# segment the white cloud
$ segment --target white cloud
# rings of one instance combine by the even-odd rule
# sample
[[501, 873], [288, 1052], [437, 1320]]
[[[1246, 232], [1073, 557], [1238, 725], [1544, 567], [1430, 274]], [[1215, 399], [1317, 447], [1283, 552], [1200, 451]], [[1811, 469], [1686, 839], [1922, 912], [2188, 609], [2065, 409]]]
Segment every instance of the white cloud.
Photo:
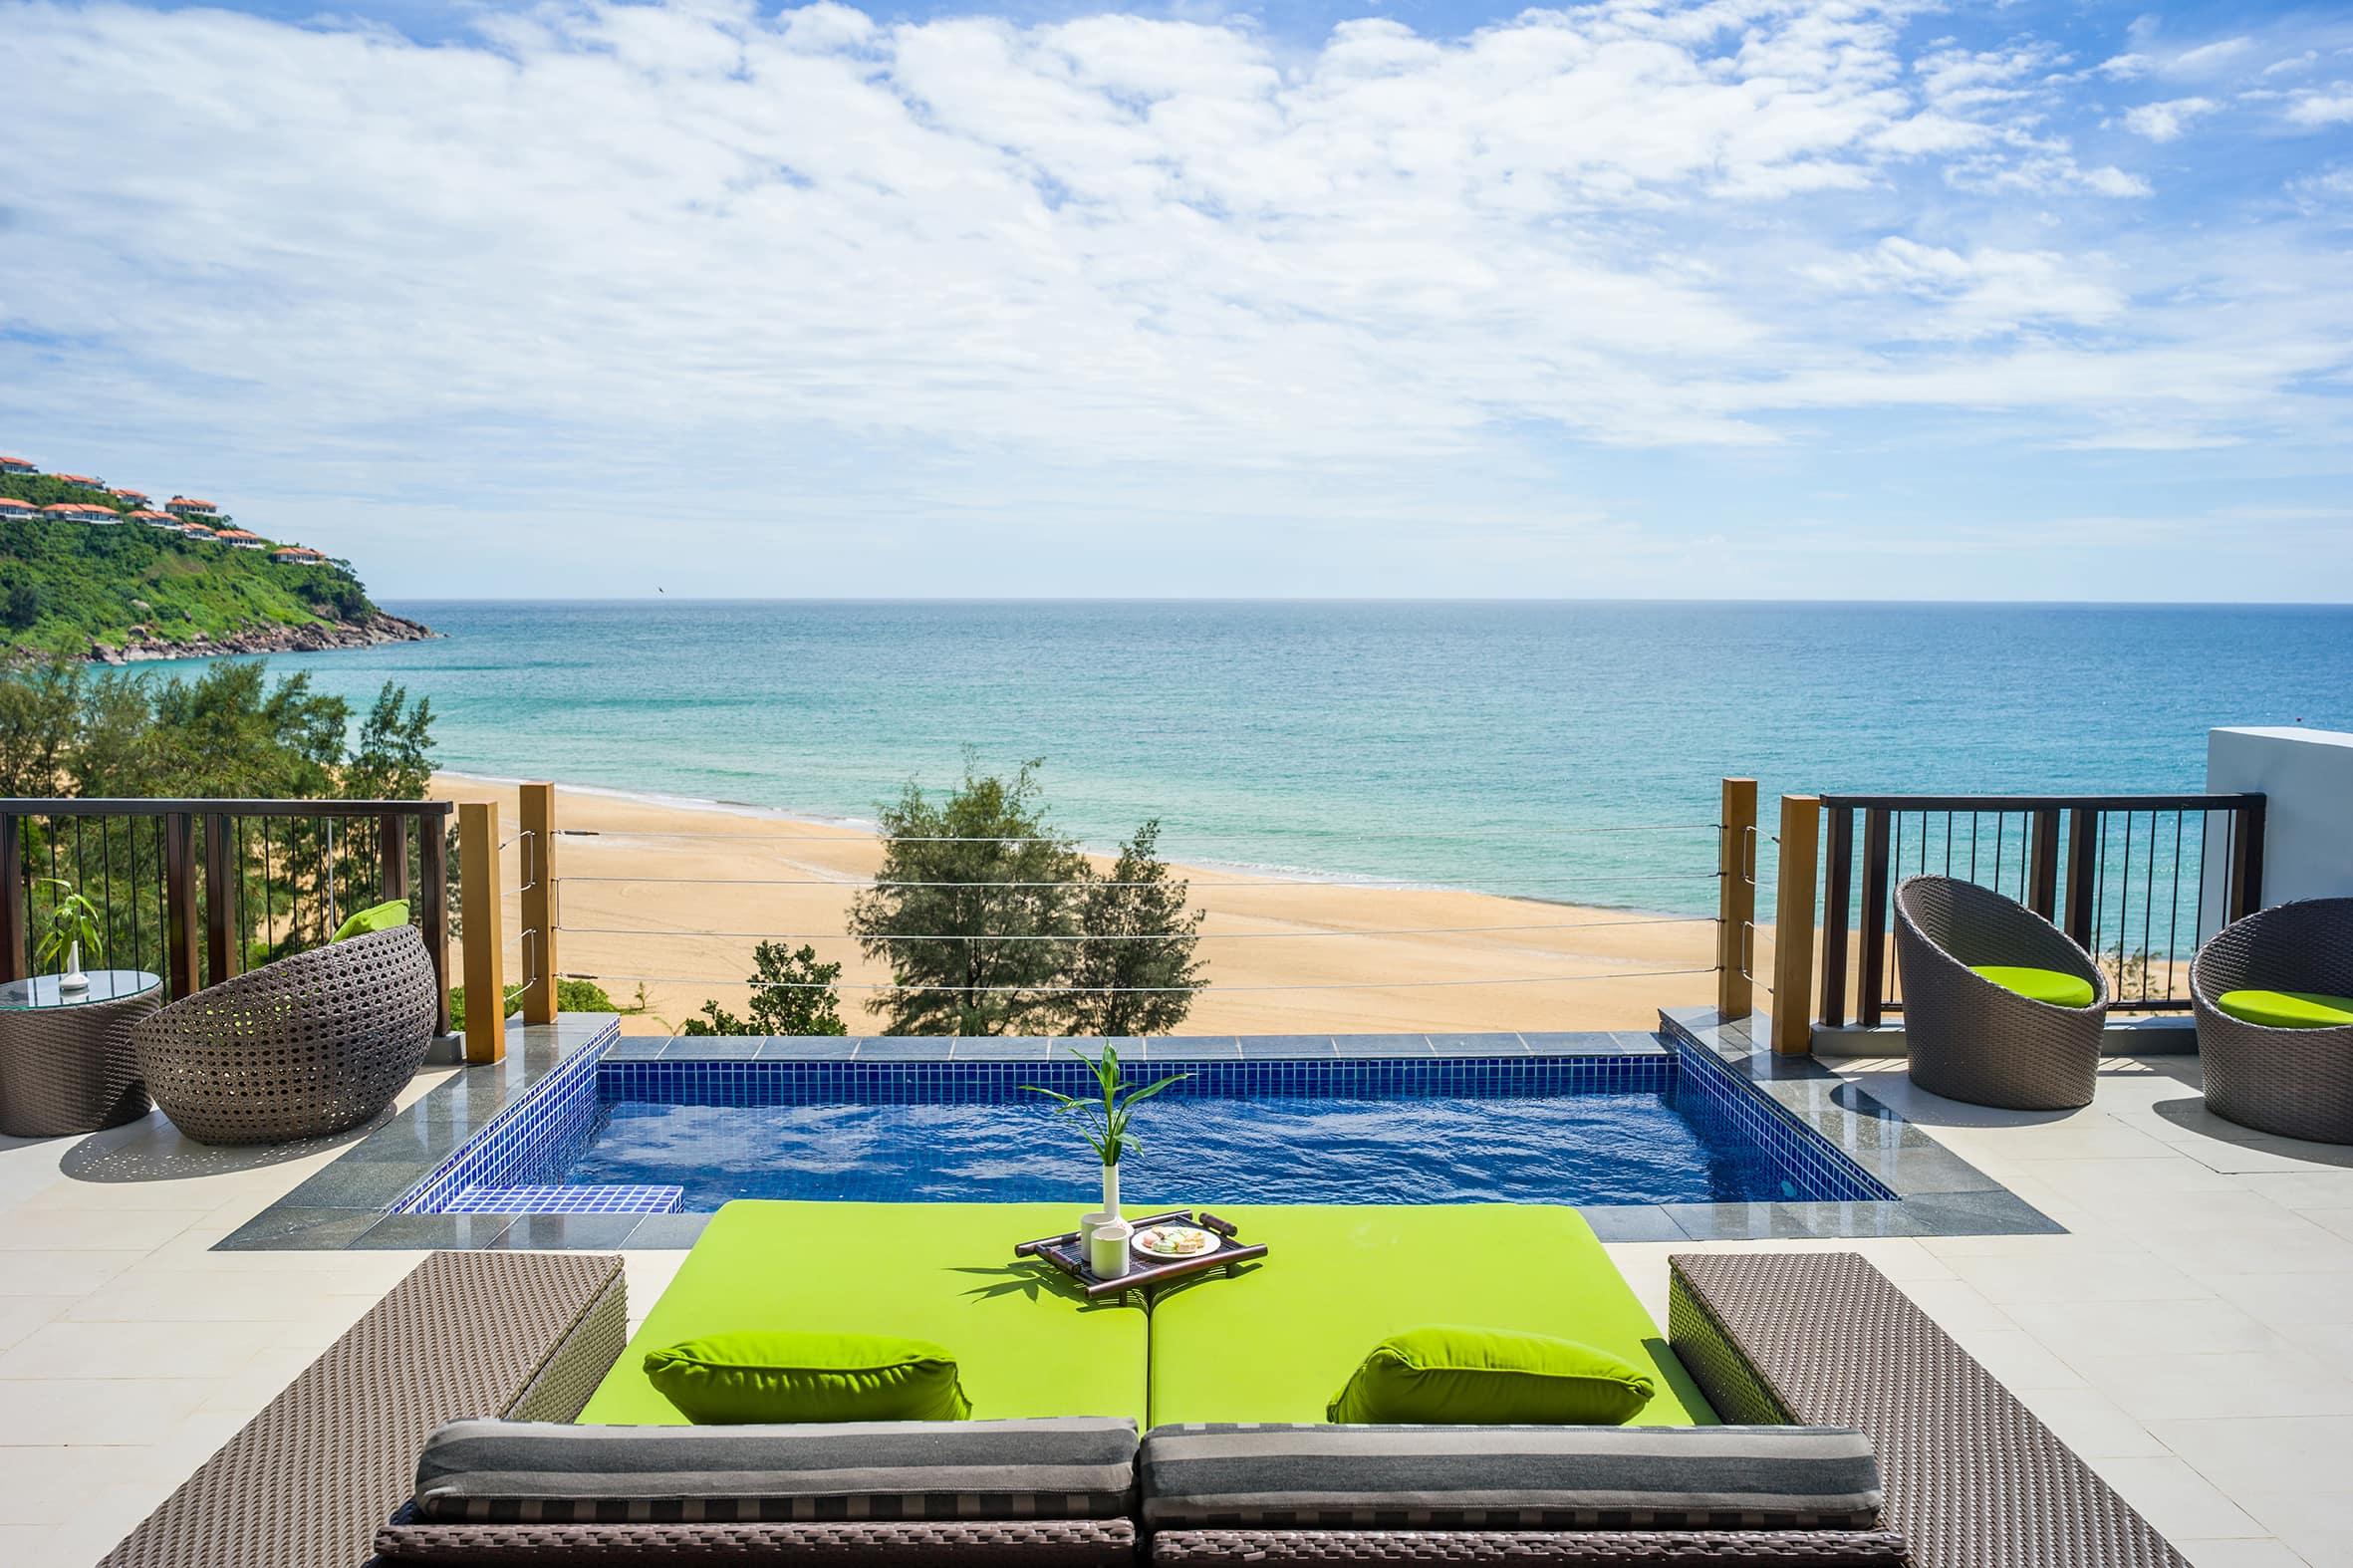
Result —
[[439, 484], [507, 497], [588, 493], [643, 518], [700, 494], [877, 517], [1172, 488], [1238, 514], [1303, 470], [1364, 495], [1531, 466], [1529, 445], [1770, 447], [1810, 440], [1816, 416], [1921, 408], [2039, 410], [2050, 443], [2131, 430], [2237, 433], [2307, 420], [2292, 385], [2345, 363], [2353, 304], [2290, 236], [2232, 252], [2148, 226], [2147, 177], [2079, 152], [2062, 112], [2082, 75], [2045, 42], [1907, 45], [1908, 7], [1849, 0], [1627, 1], [1525, 14], [1456, 39], [1370, 19], [1296, 49], [1245, 23], [1097, 15], [1037, 26], [987, 16], [893, 22], [835, 3], [764, 15], [747, 3], [566, 3], [483, 20], [479, 37], [423, 48], [372, 29], [115, 6], [4, 5], [15, 134], [0, 139], [0, 415], [58, 426], [173, 432], [338, 495]]
[[2353, 83], [2342, 83], [2323, 91], [2309, 91], [2296, 94], [2286, 112], [2286, 118], [2298, 127], [2321, 128], [2353, 122]]
[[2141, 105], [2127, 112], [2123, 118], [2127, 130], [2154, 141], [2169, 142], [2179, 138], [2192, 121], [2216, 111], [2220, 106], [2213, 100], [2194, 97]]

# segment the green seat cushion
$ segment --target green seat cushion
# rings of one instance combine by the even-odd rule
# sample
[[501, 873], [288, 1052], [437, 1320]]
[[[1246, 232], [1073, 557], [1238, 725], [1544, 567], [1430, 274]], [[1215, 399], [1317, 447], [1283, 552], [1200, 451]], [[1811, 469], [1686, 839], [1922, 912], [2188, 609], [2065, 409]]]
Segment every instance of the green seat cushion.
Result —
[[2291, 1029], [2353, 1026], [2353, 998], [2322, 993], [2244, 989], [2225, 992], [2215, 998], [2218, 1008], [2234, 1018], [2262, 1026]]
[[1549, 1336], [1441, 1324], [1392, 1335], [1375, 1348], [1326, 1409], [1331, 1423], [1354, 1425], [1621, 1425], [1651, 1401], [1656, 1385], [1648, 1374], [1595, 1347]]
[[777, 1331], [747, 1331], [711, 1335], [648, 1352], [643, 1367], [654, 1386], [695, 1424], [847, 1423], [881, 1421], [963, 1421], [971, 1412], [958, 1380], [956, 1362], [946, 1350], [925, 1341], [879, 1335]]
[[410, 907], [406, 901], [392, 901], [356, 912], [337, 928], [331, 940], [340, 941], [354, 936], [402, 926], [409, 923]]
[[2029, 999], [2063, 1007], [2082, 1008], [2092, 1006], [2096, 990], [2091, 981], [2067, 972], [2023, 965], [1971, 965], [1971, 972]]
[[1080, 1203], [979, 1204], [736, 1201], [715, 1214], [579, 1420], [600, 1425], [683, 1425], [687, 1419], [654, 1385], [644, 1366], [648, 1352], [710, 1335], [779, 1331], [887, 1335], [921, 1340], [950, 1350], [975, 1420], [1091, 1415], [1147, 1421], [1147, 1318], [1128, 1299], [1090, 1302], [1053, 1266], [1011, 1256], [1015, 1242], [1070, 1229]]
[[1348, 1383], [1370, 1348], [1395, 1335], [1437, 1324], [1475, 1324], [1492, 1331], [1553, 1336], [1602, 1351], [1652, 1379], [1656, 1393], [1632, 1419], [1636, 1426], [1715, 1425], [1715, 1416], [1608, 1254], [1574, 1207], [1499, 1204], [1458, 1206], [1221, 1206], [1217, 1212], [1237, 1224], [1243, 1237], [1271, 1247], [1264, 1261], [1237, 1266], [1230, 1278], [1205, 1278], [1164, 1290], [1154, 1298], [1152, 1344], [1152, 1423], [1324, 1423], [1335, 1392]]

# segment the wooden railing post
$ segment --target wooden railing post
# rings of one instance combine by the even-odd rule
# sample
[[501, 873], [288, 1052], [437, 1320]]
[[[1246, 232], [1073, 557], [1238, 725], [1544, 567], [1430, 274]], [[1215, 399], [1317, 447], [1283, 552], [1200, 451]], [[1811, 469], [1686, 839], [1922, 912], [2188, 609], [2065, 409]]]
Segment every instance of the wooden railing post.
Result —
[[420, 822], [418, 903], [420, 924], [434, 973], [437, 996], [435, 1034], [444, 1036], [450, 1033], [449, 985], [447, 968], [450, 930], [447, 897], [446, 819], [435, 816]]
[[499, 832], [496, 802], [466, 802], [459, 805], [463, 971], [466, 994], [465, 1059], [470, 1065], [502, 1061], [505, 1047], [502, 902], [499, 885]]
[[2231, 920], [2236, 920], [2263, 908], [2263, 854], [2266, 799], [2258, 796], [2249, 800], [2232, 813], [2230, 860], [2233, 871], [2229, 902]]
[[399, 813], [389, 813], [378, 820], [378, 844], [380, 868], [379, 897], [381, 902], [404, 901], [408, 898], [409, 881], [407, 864], [408, 842], [408, 817]]
[[193, 814], [183, 811], [166, 812], [163, 819], [165, 890], [165, 917], [168, 958], [167, 987], [173, 1000], [193, 994], [199, 989], [199, 943]]
[[1726, 777], [1721, 780], [1719, 851], [1719, 906], [1717, 955], [1717, 1009], [1720, 1019], [1746, 1018], [1753, 1012], [1753, 986], [1748, 967], [1754, 920], [1756, 888], [1752, 855], [1756, 824], [1757, 785], [1755, 779]]
[[206, 984], [217, 984], [239, 973], [241, 956], [236, 902], [237, 887], [228, 818], [207, 813], [201, 820], [203, 835], [203, 889], [206, 970]]
[[2090, 948], [2096, 915], [2094, 885], [2098, 868], [2097, 813], [2089, 808], [2076, 808], [2069, 811], [2068, 872], [2065, 891], [2065, 928], [2068, 935], [2086, 949]]
[[1820, 798], [1810, 795], [1784, 795], [1781, 799], [1775, 929], [1775, 954], [1771, 1044], [1776, 1055], [1810, 1053], [1812, 1038], [1812, 993], [1816, 905], [1815, 894], [1821, 809]]
[[1824, 879], [1824, 901], [1821, 921], [1821, 960], [1816, 1020], [1822, 1028], [1842, 1027], [1846, 1018], [1847, 958], [1851, 920], [1851, 892], [1854, 840], [1854, 811], [1848, 805], [1833, 803], [1824, 808], [1828, 821]]
[[1884, 806], [1865, 807], [1864, 861], [1861, 914], [1861, 939], [1856, 1016], [1860, 1026], [1879, 1027], [1884, 1015], [1884, 989], [1891, 876], [1890, 844], [1892, 812]]
[[522, 1016], [528, 1024], [552, 1024], [558, 1017], [556, 932], [554, 926], [554, 884], [555, 790], [551, 783], [526, 783], [520, 786], [520, 813], [524, 852], [524, 881], [520, 892], [521, 919], [528, 987], [524, 994]]
[[28, 931], [23, 859], [22, 818], [12, 814], [0, 815], [0, 983], [29, 976]]
[[2031, 910], [2046, 919], [2052, 919], [2056, 908], [2059, 831], [2059, 814], [2055, 809], [2038, 809], [2032, 814], [2030, 846], [2031, 872], [2028, 887], [2028, 903]]

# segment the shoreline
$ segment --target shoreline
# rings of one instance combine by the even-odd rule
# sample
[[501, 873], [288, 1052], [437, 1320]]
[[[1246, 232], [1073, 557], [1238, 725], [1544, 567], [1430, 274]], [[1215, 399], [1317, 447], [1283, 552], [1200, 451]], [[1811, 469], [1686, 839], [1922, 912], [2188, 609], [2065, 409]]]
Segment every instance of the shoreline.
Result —
[[348, 651], [432, 640], [442, 635], [421, 624], [385, 611], [362, 620], [245, 628], [216, 640], [198, 631], [185, 643], [160, 643], [141, 638], [117, 648], [95, 642], [84, 661], [112, 666], [210, 657], [244, 656]]
[[[1189, 884], [1192, 907], [1207, 911], [1198, 951], [1207, 988], [1195, 999], [1182, 1032], [1253, 1034], [1448, 1033], [1655, 1029], [1658, 1008], [1713, 998], [1713, 919], [1435, 888], [1279, 877], [1264, 868], [1227, 868], [1171, 860], [1171, 871]], [[740, 803], [691, 802], [594, 786], [557, 786], [557, 825], [593, 832], [555, 848], [559, 893], [558, 973], [595, 977], [620, 1004], [632, 1003], [642, 979], [649, 1012], [623, 1018], [626, 1034], [671, 1034], [708, 999], [741, 1012], [752, 947], [763, 937], [813, 945], [825, 961], [842, 961], [841, 1012], [850, 1034], [881, 1033], [882, 1021], [863, 1004], [891, 976], [845, 933], [849, 901], [881, 863], [882, 845], [868, 826]], [[515, 781], [439, 771], [430, 785], [436, 799], [499, 802], [508, 836], [518, 810]], [[522, 845], [502, 853], [509, 899], [524, 877]], [[509, 938], [510, 974], [524, 974], [518, 945]]]

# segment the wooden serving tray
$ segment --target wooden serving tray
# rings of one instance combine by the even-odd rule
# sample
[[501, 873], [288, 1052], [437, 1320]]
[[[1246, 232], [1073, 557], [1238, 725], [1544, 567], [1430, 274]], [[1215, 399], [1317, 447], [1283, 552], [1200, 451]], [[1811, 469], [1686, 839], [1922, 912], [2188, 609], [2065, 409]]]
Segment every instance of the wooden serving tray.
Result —
[[1137, 1232], [1157, 1224], [1178, 1223], [1206, 1230], [1220, 1242], [1215, 1249], [1188, 1258], [1160, 1261], [1147, 1259], [1131, 1251], [1131, 1268], [1127, 1274], [1113, 1279], [1099, 1278], [1085, 1262], [1077, 1230], [1016, 1244], [1015, 1255], [1041, 1257], [1079, 1281], [1089, 1298], [1101, 1297], [1176, 1280], [1267, 1255], [1267, 1245], [1240, 1243], [1234, 1225], [1206, 1211], [1176, 1210], [1130, 1220]]

